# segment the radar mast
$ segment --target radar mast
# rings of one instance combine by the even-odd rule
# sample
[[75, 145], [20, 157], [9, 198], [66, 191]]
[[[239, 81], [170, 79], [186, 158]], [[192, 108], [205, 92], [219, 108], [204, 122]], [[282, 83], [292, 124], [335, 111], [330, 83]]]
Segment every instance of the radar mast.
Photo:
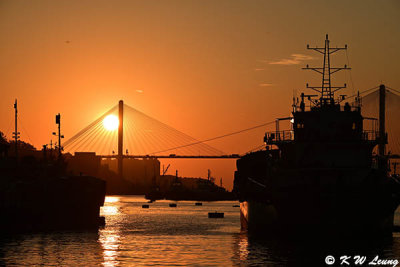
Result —
[[328, 38], [328, 34], [326, 34], [325, 45], [324, 47], [311, 47], [307, 44], [307, 49], [316, 51], [324, 55], [323, 63], [323, 67], [309, 67], [309, 65], [302, 69], [312, 70], [322, 75], [322, 86], [309, 86], [307, 82], [307, 88], [317, 91], [320, 95], [319, 101], [314, 102], [318, 106], [333, 105], [335, 104], [334, 97], [334, 93], [342, 88], [346, 88], [346, 83], [342, 86], [331, 86], [331, 75], [341, 70], [350, 70], [350, 68], [345, 65], [342, 67], [330, 67], [330, 55], [340, 50], [347, 50], [347, 45], [340, 47], [330, 48], [330, 42]]

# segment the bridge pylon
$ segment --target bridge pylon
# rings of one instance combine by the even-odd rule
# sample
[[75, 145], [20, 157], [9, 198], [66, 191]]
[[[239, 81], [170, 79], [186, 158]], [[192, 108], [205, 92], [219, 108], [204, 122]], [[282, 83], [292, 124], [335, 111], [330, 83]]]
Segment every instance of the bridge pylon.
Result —
[[121, 179], [123, 176], [123, 121], [124, 105], [123, 100], [120, 100], [119, 103], [119, 117], [118, 136], [118, 174]]

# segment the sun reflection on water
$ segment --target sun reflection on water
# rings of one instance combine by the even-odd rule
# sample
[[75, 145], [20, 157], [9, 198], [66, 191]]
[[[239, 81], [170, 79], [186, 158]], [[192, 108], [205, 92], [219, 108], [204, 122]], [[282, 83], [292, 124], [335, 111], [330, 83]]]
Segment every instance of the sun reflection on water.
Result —
[[105, 203], [114, 203], [119, 201], [120, 199], [120, 197], [112, 196], [106, 196], [105, 201]]
[[101, 214], [102, 216], [107, 215], [115, 215], [119, 214], [119, 211], [117, 207], [113, 206], [105, 206], [101, 208]]
[[241, 234], [239, 238], [238, 247], [238, 252], [240, 260], [243, 261], [247, 260], [248, 255], [249, 251], [248, 245], [249, 246], [248, 240], [248, 236], [244, 234]]
[[[107, 228], [100, 231], [100, 235], [99, 240], [102, 246], [103, 250], [103, 261], [102, 266], [116, 266], [120, 264], [120, 262], [118, 258], [120, 253], [121, 235], [119, 229], [107, 229]], [[112, 220], [117, 216], [121, 214], [118, 203], [120, 201], [120, 197], [112, 196], [107, 196], [105, 199], [105, 205], [101, 209], [101, 215], [106, 216], [107, 220]]]
[[[240, 231], [240, 216], [237, 208], [232, 207], [236, 202], [208, 202], [199, 207], [195, 206], [195, 202], [181, 201], [176, 209], [169, 207], [169, 201], [158, 201], [150, 204], [150, 209], [142, 209], [142, 205], [148, 202], [143, 197], [135, 196], [115, 196], [107, 198], [102, 214], [106, 219], [106, 225], [95, 232], [61, 232], [41, 234], [30, 234], [0, 240], [0, 266], [5, 260], [5, 266], [81, 266], [178, 266], [245, 266], [268, 266], [272, 265], [287, 266], [290, 262], [303, 263], [304, 259], [302, 255], [309, 255], [310, 251], [314, 253], [320, 244], [313, 244], [311, 248], [306, 246], [298, 253], [299, 243], [289, 244], [284, 240], [270, 241], [261, 236], [250, 236], [245, 232]], [[383, 247], [388, 250], [381, 255], [385, 258], [390, 258], [400, 254], [400, 236], [395, 234], [393, 244]], [[212, 220], [208, 218], [207, 213], [216, 210], [223, 210], [226, 218]]]
[[117, 231], [111, 230], [109, 231], [102, 231], [100, 237], [100, 241], [102, 245], [103, 249], [103, 256], [104, 260], [103, 265], [106, 266], [115, 266], [119, 264], [119, 262], [117, 258], [119, 254], [120, 240], [120, 236]]

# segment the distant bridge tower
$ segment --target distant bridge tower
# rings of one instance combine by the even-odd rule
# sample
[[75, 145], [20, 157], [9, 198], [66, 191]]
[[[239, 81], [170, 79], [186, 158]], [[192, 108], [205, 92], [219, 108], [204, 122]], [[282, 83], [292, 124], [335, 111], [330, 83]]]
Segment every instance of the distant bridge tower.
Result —
[[123, 176], [123, 109], [124, 103], [123, 105], [123, 100], [120, 100], [119, 103], [119, 118], [118, 137], [118, 174], [121, 179]]
[[378, 164], [380, 169], [386, 172], [387, 170], [386, 146], [388, 142], [385, 124], [386, 116], [385, 111], [386, 113], [386, 90], [385, 85], [381, 84], [379, 87], [379, 126], [378, 151], [379, 157]]

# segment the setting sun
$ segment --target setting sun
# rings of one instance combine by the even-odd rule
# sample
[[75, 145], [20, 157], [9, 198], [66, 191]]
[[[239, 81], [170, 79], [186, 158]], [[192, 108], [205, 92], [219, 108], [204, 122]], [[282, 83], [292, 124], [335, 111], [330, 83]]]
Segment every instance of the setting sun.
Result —
[[119, 125], [119, 120], [117, 116], [113, 115], [109, 115], [105, 117], [103, 121], [103, 125], [106, 130], [113, 131], [117, 129]]

